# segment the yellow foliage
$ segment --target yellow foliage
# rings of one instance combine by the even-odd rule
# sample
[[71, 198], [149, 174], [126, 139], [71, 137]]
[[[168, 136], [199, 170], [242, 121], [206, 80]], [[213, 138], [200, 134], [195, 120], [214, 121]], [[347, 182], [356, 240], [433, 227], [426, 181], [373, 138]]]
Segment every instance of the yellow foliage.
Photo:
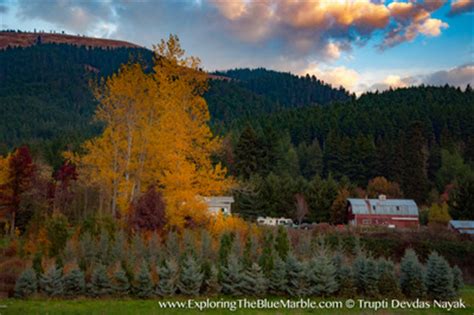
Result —
[[244, 220], [238, 217], [225, 215], [221, 213], [218, 213], [210, 218], [208, 225], [208, 229], [210, 234], [215, 238], [219, 238], [223, 233], [232, 232], [238, 232], [241, 237], [245, 238], [251, 230], [256, 231], [256, 229], [254, 228]]
[[437, 224], [446, 225], [451, 219], [450, 214], [449, 216], [448, 205], [445, 203], [441, 204], [434, 204], [430, 207], [428, 215], [428, 221], [431, 225], [433, 223]]
[[198, 196], [209, 196], [221, 194], [230, 188], [232, 181], [226, 177], [226, 170], [220, 165], [213, 166], [211, 159], [212, 154], [220, 148], [221, 140], [213, 136], [208, 125], [209, 115], [207, 105], [202, 95], [207, 89], [207, 75], [199, 69], [199, 60], [195, 58], [184, 58], [184, 53], [176, 36], [171, 36], [167, 42], [163, 41], [155, 48], [155, 63], [152, 72], [145, 72], [140, 64], [129, 64], [122, 66], [118, 73], [108, 78], [105, 82], [94, 88], [95, 95], [100, 104], [96, 112], [96, 119], [104, 123], [106, 127], [102, 135], [85, 143], [83, 147], [87, 153], [82, 156], [75, 156], [69, 153], [65, 156], [80, 166], [84, 181], [99, 186], [104, 195], [108, 198], [111, 211], [114, 216], [117, 210], [124, 214], [129, 208], [129, 204], [150, 185], [154, 185], [163, 192], [167, 207], [166, 212], [169, 226], [180, 228], [184, 226], [186, 219], [191, 219], [198, 224], [206, 221], [206, 207]]
[[10, 155], [8, 155], [5, 157], [0, 156], [0, 186], [6, 184], [9, 176], [9, 169]]

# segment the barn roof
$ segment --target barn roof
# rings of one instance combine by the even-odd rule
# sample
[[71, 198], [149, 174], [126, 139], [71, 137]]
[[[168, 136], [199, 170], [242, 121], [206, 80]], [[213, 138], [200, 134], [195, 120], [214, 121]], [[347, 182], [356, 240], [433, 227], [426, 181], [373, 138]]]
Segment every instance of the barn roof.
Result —
[[463, 234], [470, 234], [474, 235], [474, 221], [467, 221], [455, 220], [451, 220], [449, 223], [452, 227], [458, 231]]
[[352, 213], [355, 214], [392, 215], [403, 215], [418, 216], [419, 212], [418, 208], [414, 200], [408, 199], [389, 199], [385, 200], [379, 199], [363, 199], [349, 198], [348, 201], [352, 208]]

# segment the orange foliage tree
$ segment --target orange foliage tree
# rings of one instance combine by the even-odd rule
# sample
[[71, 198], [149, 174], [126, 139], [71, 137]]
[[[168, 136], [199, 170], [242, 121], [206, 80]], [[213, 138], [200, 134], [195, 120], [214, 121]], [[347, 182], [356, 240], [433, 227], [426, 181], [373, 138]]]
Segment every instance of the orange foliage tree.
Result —
[[100, 104], [96, 112], [96, 119], [106, 124], [102, 135], [85, 143], [84, 147], [86, 154], [82, 156], [66, 155], [80, 166], [82, 175], [91, 183], [98, 185], [107, 198], [112, 215], [119, 213], [124, 215], [131, 203], [152, 184], [162, 193], [166, 202], [166, 213], [169, 226], [180, 228], [191, 218], [195, 222], [203, 222], [206, 218], [206, 207], [198, 196], [208, 196], [221, 194], [230, 188], [232, 181], [226, 177], [226, 170], [219, 164], [213, 165], [211, 157], [221, 147], [221, 141], [212, 135], [208, 123], [210, 116], [203, 95], [207, 88], [207, 75], [199, 69], [199, 59], [192, 57], [185, 58], [178, 37], [171, 35], [167, 41], [162, 40], [160, 44], [154, 47], [155, 53], [153, 71], [145, 71], [141, 64], [128, 64], [121, 67], [120, 71], [94, 88], [95, 95]]
[[384, 177], [375, 177], [369, 181], [367, 188], [367, 193], [370, 198], [376, 198], [380, 195], [385, 195], [389, 198], [398, 198], [402, 197], [402, 193], [399, 186], [396, 182], [392, 182], [388, 180]]

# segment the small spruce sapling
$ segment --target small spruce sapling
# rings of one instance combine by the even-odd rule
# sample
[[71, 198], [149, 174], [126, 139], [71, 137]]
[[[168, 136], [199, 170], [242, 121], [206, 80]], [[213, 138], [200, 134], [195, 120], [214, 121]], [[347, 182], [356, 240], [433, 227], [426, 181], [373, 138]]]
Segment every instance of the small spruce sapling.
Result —
[[153, 284], [149, 269], [145, 262], [143, 262], [139, 272], [136, 276], [135, 279], [135, 284], [134, 291], [137, 297], [143, 299], [149, 298], [152, 296], [153, 292]]
[[269, 284], [269, 291], [274, 294], [280, 295], [285, 293], [287, 285], [286, 266], [285, 262], [276, 254], [274, 261], [274, 267], [269, 278], [270, 279]]
[[227, 295], [238, 296], [242, 294], [243, 277], [242, 272], [242, 266], [239, 261], [238, 257], [231, 253], [228, 258], [228, 262], [227, 266], [221, 266], [221, 280], [222, 292]]
[[462, 289], [464, 285], [463, 280], [462, 272], [460, 268], [458, 266], [454, 266], [452, 269], [453, 279], [453, 288], [456, 294], [459, 294], [460, 289]]
[[84, 274], [81, 270], [76, 267], [68, 272], [68, 273], [64, 275], [63, 280], [64, 292], [65, 296], [74, 297], [84, 294], [85, 286], [85, 278]]
[[161, 296], [172, 296], [176, 293], [179, 276], [178, 264], [174, 258], [170, 258], [164, 261], [163, 265], [158, 268], [159, 279], [157, 287], [157, 294]]
[[40, 281], [40, 287], [42, 292], [51, 297], [55, 297], [63, 295], [62, 269], [58, 268], [54, 265], [53, 265], [41, 276]]
[[38, 288], [38, 284], [35, 271], [31, 267], [22, 272], [16, 282], [14, 292], [15, 297], [20, 298], [25, 298], [30, 296], [36, 293]]
[[426, 288], [424, 282], [424, 269], [421, 263], [420, 263], [416, 254], [412, 249], [407, 249], [401, 261], [400, 266], [400, 287], [405, 297], [410, 298], [421, 298], [425, 296]]
[[120, 263], [118, 267], [118, 268], [113, 275], [112, 288], [115, 295], [121, 297], [128, 295], [130, 292], [130, 284], [129, 279], [125, 271], [121, 265]]
[[104, 265], [98, 264], [92, 273], [91, 282], [88, 287], [88, 292], [91, 296], [96, 297], [106, 296], [112, 293], [112, 290], [110, 280], [107, 274], [107, 271]]
[[452, 269], [451, 268], [446, 260], [435, 252], [432, 252], [428, 258], [426, 266], [425, 285], [429, 296], [435, 299], [446, 300], [451, 298], [454, 296], [453, 279]]
[[178, 286], [180, 292], [185, 295], [198, 296], [202, 284], [203, 278], [203, 274], [199, 265], [197, 261], [191, 254], [183, 259], [182, 264]]
[[267, 288], [267, 280], [260, 266], [256, 263], [252, 263], [250, 267], [245, 269], [242, 278], [242, 285], [243, 293], [252, 296], [262, 296], [266, 292]]

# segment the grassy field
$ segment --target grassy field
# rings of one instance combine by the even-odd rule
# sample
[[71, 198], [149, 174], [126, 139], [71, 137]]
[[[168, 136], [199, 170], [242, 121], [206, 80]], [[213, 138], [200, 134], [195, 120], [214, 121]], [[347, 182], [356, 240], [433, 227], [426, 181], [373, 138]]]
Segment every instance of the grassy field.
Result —
[[[324, 314], [428, 314], [474, 314], [474, 286], [470, 286], [463, 289], [462, 294], [462, 298], [467, 307], [466, 309], [457, 309], [449, 311], [438, 308], [421, 309], [381, 309], [376, 312], [372, 309], [362, 309], [357, 306], [351, 309], [345, 307], [332, 309], [265, 309], [253, 310], [246, 308], [239, 309], [232, 311], [225, 309], [208, 309], [201, 311], [197, 309], [173, 309], [160, 307], [159, 303], [165, 300], [128, 300], [106, 299], [99, 300], [89, 299], [63, 300], [47, 300], [43, 299], [23, 300], [10, 299], [0, 300], [0, 315], [15, 314], [46, 314], [51, 315], [68, 314], [109, 314], [113, 315], [136, 314], [229, 314]], [[237, 302], [237, 300], [222, 299], [214, 297], [211, 301], [225, 301], [228, 303]], [[166, 301], [187, 301], [187, 299], [174, 298], [176, 299]], [[278, 299], [274, 298], [269, 300], [275, 301]], [[322, 300], [313, 300], [318, 302]]]

